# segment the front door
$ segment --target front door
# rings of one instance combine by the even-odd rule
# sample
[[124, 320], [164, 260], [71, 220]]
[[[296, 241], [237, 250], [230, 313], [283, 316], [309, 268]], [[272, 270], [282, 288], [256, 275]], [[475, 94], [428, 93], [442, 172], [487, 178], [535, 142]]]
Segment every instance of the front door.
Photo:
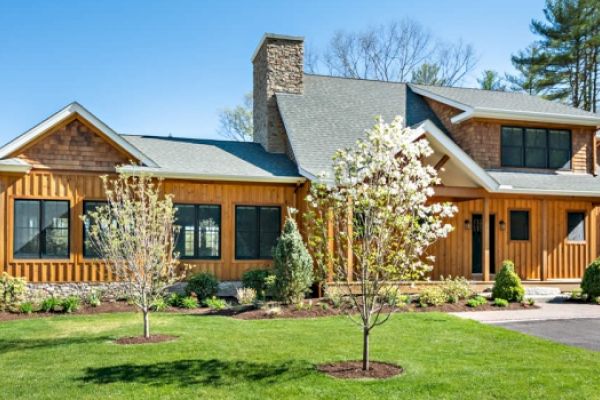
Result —
[[[481, 274], [483, 271], [483, 263], [482, 259], [483, 249], [483, 218], [481, 214], [473, 214], [472, 221], [472, 274]], [[490, 274], [495, 274], [495, 215], [489, 215], [490, 239]]]

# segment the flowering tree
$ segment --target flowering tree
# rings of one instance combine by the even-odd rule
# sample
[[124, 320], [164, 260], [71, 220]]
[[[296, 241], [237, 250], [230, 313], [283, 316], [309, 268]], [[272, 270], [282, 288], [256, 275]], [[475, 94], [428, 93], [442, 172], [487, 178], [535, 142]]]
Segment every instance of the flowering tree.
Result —
[[144, 323], [144, 337], [150, 338], [149, 314], [151, 306], [157, 299], [163, 296], [167, 287], [180, 278], [177, 274], [178, 255], [174, 250], [176, 237], [175, 214], [171, 195], [161, 195], [161, 184], [149, 176], [131, 176], [121, 175], [116, 179], [110, 179], [105, 176], [101, 176], [108, 203], [82, 217], [90, 243], [107, 263], [119, 281], [123, 282], [130, 299], [142, 310]]
[[[330, 269], [338, 281], [347, 285], [347, 292], [353, 306], [347, 315], [363, 329], [363, 370], [369, 370], [369, 334], [373, 328], [389, 320], [394, 303], [384, 307], [384, 299], [397, 289], [397, 281], [421, 279], [431, 268], [432, 257], [427, 256], [426, 249], [439, 238], [446, 237], [453, 228], [442, 221], [456, 212], [456, 208], [450, 204], [431, 203], [429, 199], [433, 194], [433, 185], [439, 183], [436, 170], [421, 161], [433, 152], [427, 141], [412, 129], [403, 127], [399, 116], [389, 125], [380, 118], [374, 127], [366, 132], [366, 138], [357, 141], [354, 147], [337, 151], [333, 158], [333, 179], [326, 180], [324, 174], [319, 181], [312, 184], [307, 200], [312, 208], [306, 218], [309, 235], [309, 242], [318, 270]], [[358, 317], [353, 315], [358, 310]]]

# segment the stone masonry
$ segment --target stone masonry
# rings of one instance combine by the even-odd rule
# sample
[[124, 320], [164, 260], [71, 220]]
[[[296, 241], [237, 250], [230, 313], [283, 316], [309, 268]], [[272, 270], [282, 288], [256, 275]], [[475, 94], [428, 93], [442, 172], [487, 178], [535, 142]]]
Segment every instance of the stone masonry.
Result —
[[261, 144], [267, 151], [275, 153], [287, 153], [287, 140], [284, 126], [278, 110], [275, 93], [303, 94], [303, 67], [304, 47], [302, 38], [273, 35], [267, 34], [263, 39], [253, 59], [253, 109], [254, 141]]

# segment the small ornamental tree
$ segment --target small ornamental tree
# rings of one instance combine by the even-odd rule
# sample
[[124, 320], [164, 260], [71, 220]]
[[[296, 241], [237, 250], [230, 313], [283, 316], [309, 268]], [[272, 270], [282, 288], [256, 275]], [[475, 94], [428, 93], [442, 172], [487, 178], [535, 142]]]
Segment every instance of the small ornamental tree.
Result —
[[115, 179], [110, 179], [105, 176], [101, 177], [107, 198], [107, 204], [102, 206], [82, 217], [90, 243], [105, 261], [117, 279], [124, 284], [126, 292], [132, 301], [143, 312], [144, 328], [144, 337], [150, 338], [149, 314], [153, 303], [164, 295], [166, 288], [180, 278], [177, 273], [178, 255], [174, 250], [176, 238], [175, 213], [171, 195], [161, 195], [161, 182], [145, 175], [132, 176], [122, 175]]
[[422, 279], [431, 268], [432, 257], [428, 257], [426, 251], [438, 238], [446, 237], [453, 228], [442, 221], [456, 213], [456, 208], [448, 203], [431, 203], [430, 198], [434, 194], [432, 186], [439, 183], [436, 170], [421, 161], [433, 153], [427, 141], [421, 138], [421, 133], [402, 126], [402, 120], [398, 117], [389, 125], [380, 118], [373, 128], [366, 132], [366, 138], [357, 141], [354, 147], [337, 151], [333, 158], [333, 176], [327, 180], [323, 175], [319, 181], [313, 183], [307, 200], [311, 207], [306, 217], [310, 249], [317, 264], [317, 270], [330, 270], [333, 278], [346, 285], [353, 308], [348, 315], [363, 331], [363, 370], [369, 370], [369, 336], [372, 329], [386, 322], [391, 314], [391, 309], [383, 307], [389, 291], [398, 290], [393, 281]]
[[300, 234], [294, 216], [296, 210], [288, 208], [288, 215], [286, 219], [282, 233], [273, 252], [275, 281], [275, 289], [277, 297], [285, 303], [298, 303], [302, 301], [309, 290], [313, 282], [313, 262]]

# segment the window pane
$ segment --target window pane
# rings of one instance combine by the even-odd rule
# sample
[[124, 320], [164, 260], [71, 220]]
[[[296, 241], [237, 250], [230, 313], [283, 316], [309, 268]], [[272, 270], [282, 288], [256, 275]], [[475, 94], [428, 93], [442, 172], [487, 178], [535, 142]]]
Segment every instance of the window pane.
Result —
[[567, 232], [569, 241], [585, 241], [585, 213], [581, 212], [569, 212], [567, 218], [567, 226], [568, 230]]
[[501, 136], [501, 165], [504, 166], [520, 167], [524, 165], [523, 154], [523, 130], [519, 128], [502, 127]]
[[259, 255], [258, 246], [258, 211], [257, 207], [245, 206], [238, 206], [236, 209], [236, 239], [235, 243], [236, 251], [236, 258], [247, 259], [257, 259]]
[[33, 200], [15, 200], [14, 205], [14, 258], [39, 258], [40, 254], [40, 202]]
[[[84, 257], [89, 258], [99, 258], [100, 256], [97, 250], [94, 245], [90, 242], [87, 227], [87, 223], [91, 223], [88, 220], [85, 227], [84, 225], [84, 231], [83, 236], [84, 240], [83, 247], [83, 253]], [[84, 214], [88, 216], [90, 212], [94, 212], [98, 208], [108, 204], [104, 201], [84, 201]]]
[[195, 239], [195, 206], [191, 205], [176, 205], [176, 219], [175, 224], [180, 227], [176, 245], [176, 249], [182, 258], [189, 258], [194, 257]]
[[563, 130], [549, 130], [549, 148], [568, 150], [570, 149], [570, 132]]
[[547, 153], [545, 149], [530, 148], [527, 149], [525, 154], [526, 162], [525, 166], [532, 168], [546, 168], [546, 157]]
[[558, 169], [570, 169], [571, 165], [571, 138], [570, 131], [560, 130], [549, 130], [549, 168]]
[[220, 237], [221, 215], [220, 206], [208, 206], [202, 205], [198, 207], [198, 229], [199, 235], [198, 254], [198, 258], [218, 258], [220, 255]]
[[42, 228], [44, 239], [42, 253], [42, 257], [68, 257], [69, 247], [69, 203], [65, 201], [42, 201], [43, 211], [43, 224]]
[[502, 145], [513, 146], [519, 146], [519, 147], [523, 145], [523, 138], [522, 129], [518, 128], [502, 127], [502, 134], [501, 138], [502, 142]]
[[510, 211], [510, 240], [529, 240], [529, 211]]
[[549, 168], [556, 169], [570, 169], [571, 164], [570, 161], [571, 158], [570, 151], [566, 150], [549, 150]]
[[525, 129], [525, 144], [527, 148], [533, 147], [546, 148], [546, 130], [542, 129]]
[[260, 258], [272, 258], [272, 250], [275, 245], [280, 234], [281, 213], [279, 207], [262, 207], [260, 210]]
[[523, 166], [522, 149], [513, 147], [502, 147], [501, 162], [502, 166], [514, 167], [518, 167]]

